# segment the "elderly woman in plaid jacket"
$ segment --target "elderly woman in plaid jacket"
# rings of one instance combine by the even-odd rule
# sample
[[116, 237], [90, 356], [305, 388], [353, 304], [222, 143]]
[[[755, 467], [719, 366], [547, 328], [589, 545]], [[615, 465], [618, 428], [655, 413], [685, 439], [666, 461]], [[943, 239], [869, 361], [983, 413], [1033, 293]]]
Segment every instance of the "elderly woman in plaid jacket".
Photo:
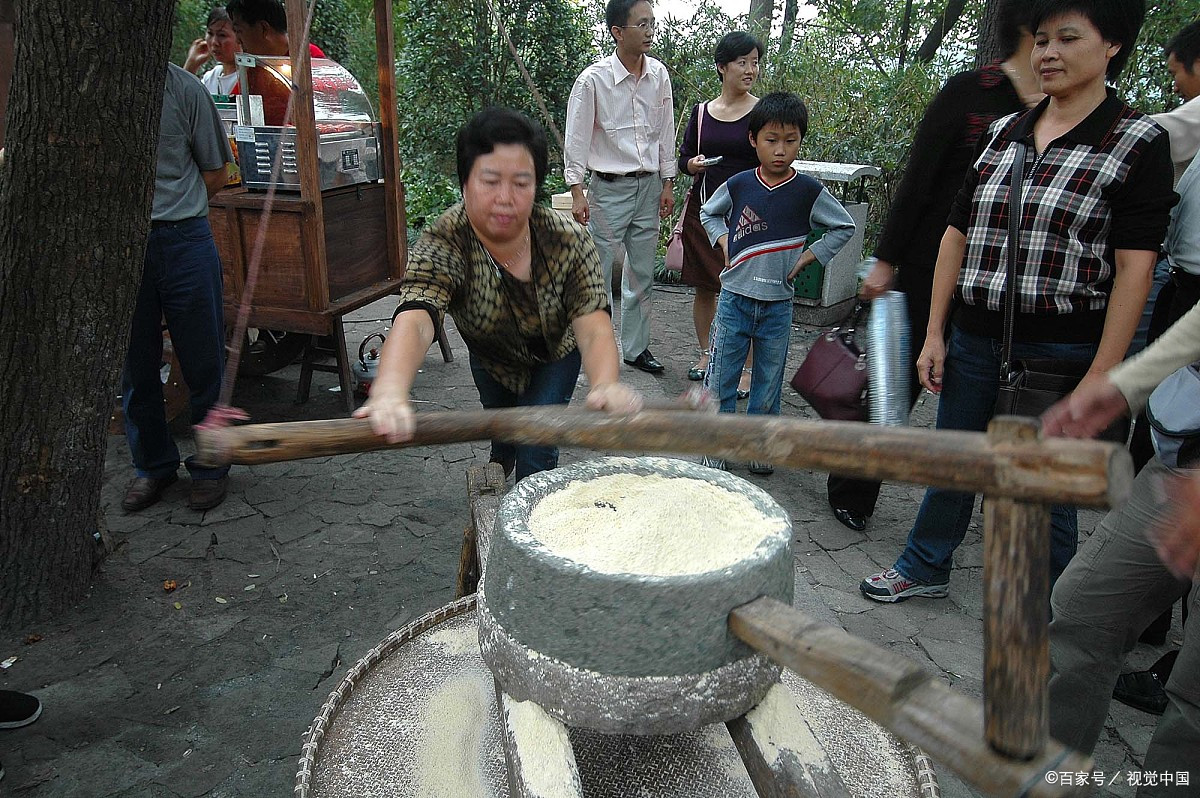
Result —
[[[925, 344], [916, 364], [923, 386], [940, 395], [937, 428], [984, 431], [992, 415], [1000, 379], [1010, 212], [1019, 214], [1013, 357], [1089, 361], [1089, 373], [1101, 373], [1120, 362], [1130, 342], [1149, 289], [1152, 271], [1175, 201], [1168, 135], [1150, 119], [1122, 102], [1104, 80], [1117, 76], [1128, 58], [1145, 14], [1142, 0], [1035, 0], [1028, 13], [1035, 44], [1031, 60], [1046, 98], [1033, 109], [995, 121], [952, 209], [937, 258]], [[866, 578], [859, 588], [869, 598], [890, 603], [916, 596], [947, 597], [953, 553], [965, 535], [975, 503], [973, 494], [931, 488], [926, 494], [903, 553], [891, 568]], [[1052, 508], [1051, 575], [1056, 579], [1077, 549], [1077, 523], [1073, 506]], [[1012, 179], [1022, 180], [1021, 208], [1010, 207], [1009, 190]], [[1025, 173], [1012, 175], [1018, 148], [1027, 152]], [[942, 335], [950, 324], [949, 345]]]

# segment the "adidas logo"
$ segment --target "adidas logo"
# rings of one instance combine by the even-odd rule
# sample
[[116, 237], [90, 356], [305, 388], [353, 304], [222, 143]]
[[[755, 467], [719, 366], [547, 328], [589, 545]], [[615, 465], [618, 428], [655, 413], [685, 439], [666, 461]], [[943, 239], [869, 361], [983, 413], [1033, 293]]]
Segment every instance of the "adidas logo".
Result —
[[735, 228], [732, 240], [736, 241], [745, 235], [758, 232], [763, 232], [767, 230], [767, 223], [760, 218], [750, 207], [745, 207], [742, 211]]

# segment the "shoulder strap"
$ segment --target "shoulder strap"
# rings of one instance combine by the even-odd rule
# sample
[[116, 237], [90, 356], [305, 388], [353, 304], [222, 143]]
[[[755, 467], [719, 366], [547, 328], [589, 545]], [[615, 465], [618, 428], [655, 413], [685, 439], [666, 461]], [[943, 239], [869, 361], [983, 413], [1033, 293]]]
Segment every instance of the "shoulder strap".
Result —
[[1022, 190], [1026, 159], [1026, 144], [1022, 141], [1016, 141], [1016, 150], [1013, 164], [1010, 174], [1010, 183], [1008, 217], [1008, 242], [1004, 318], [1003, 352], [1001, 370], [1002, 381], [1008, 377], [1012, 360], [1012, 342], [1016, 308], [1016, 294], [1017, 259], [1019, 250], [1019, 226], [1022, 213]]
[[[703, 154], [703, 149], [701, 144], [701, 140], [703, 121], [707, 105], [707, 102], [697, 103], [697, 141], [696, 150], [698, 154]], [[706, 184], [706, 172], [701, 174], [700, 178], [699, 197], [701, 204], [707, 200], [705, 188]]]

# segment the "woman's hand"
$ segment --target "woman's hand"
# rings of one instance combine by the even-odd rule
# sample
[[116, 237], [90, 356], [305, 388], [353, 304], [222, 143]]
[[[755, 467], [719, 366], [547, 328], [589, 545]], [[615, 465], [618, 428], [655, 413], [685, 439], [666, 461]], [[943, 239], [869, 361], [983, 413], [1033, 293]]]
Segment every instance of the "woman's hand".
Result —
[[704, 162], [706, 159], [704, 155], [698, 154], [687, 162], [688, 172], [693, 175], [701, 174], [706, 171], [707, 167]]
[[368, 418], [374, 433], [385, 438], [390, 443], [399, 443], [412, 439], [415, 429], [414, 416], [412, 407], [406, 395], [398, 396], [386, 390], [372, 390], [368, 401], [352, 413], [354, 418]]
[[1093, 438], [1122, 415], [1129, 412], [1128, 404], [1123, 396], [1105, 373], [1089, 373], [1071, 393], [1045, 411], [1041, 417], [1042, 434], [1054, 437]]
[[637, 413], [643, 408], [643, 398], [633, 387], [621, 382], [610, 382], [595, 385], [590, 389], [585, 402], [587, 408], [593, 410], [601, 410], [618, 415], [625, 415]]
[[927, 335], [925, 343], [917, 360], [916, 365], [920, 381], [923, 386], [935, 394], [940, 394], [942, 387], [942, 379], [946, 354], [945, 342], [941, 336]]
[[209, 47], [205, 38], [201, 37], [194, 40], [190, 46], [184, 64], [184, 69], [193, 74], [198, 74], [200, 70], [210, 57]]
[[894, 283], [894, 271], [891, 263], [881, 260], [877, 260], [873, 267], [864, 278], [858, 294], [863, 301], [871, 301], [881, 296], [887, 291], [891, 289]]

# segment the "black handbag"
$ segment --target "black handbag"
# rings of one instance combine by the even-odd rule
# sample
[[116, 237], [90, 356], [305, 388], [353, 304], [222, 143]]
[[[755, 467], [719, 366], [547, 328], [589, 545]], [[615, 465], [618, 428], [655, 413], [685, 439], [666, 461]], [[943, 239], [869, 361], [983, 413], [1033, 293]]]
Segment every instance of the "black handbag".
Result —
[[803, 362], [791, 379], [790, 384], [824, 420], [867, 421], [868, 374], [865, 354], [856, 342], [855, 333], [866, 306], [859, 302], [848, 323], [823, 332], [812, 345]]
[[[1019, 142], [1010, 179], [1009, 226], [1009, 241], [1007, 263], [1003, 349], [999, 389], [993, 415], [1007, 415], [1037, 417], [1076, 388], [1091, 364], [1087, 361], [1052, 358], [1032, 358], [1013, 360], [1012, 355], [1012, 341], [1016, 310], [1015, 288], [1019, 242], [1018, 232], [1021, 209], [1021, 191], [1026, 159], [1026, 146]], [[1106, 440], [1124, 444], [1128, 438], [1130, 419], [1122, 416], [1097, 437]]]

